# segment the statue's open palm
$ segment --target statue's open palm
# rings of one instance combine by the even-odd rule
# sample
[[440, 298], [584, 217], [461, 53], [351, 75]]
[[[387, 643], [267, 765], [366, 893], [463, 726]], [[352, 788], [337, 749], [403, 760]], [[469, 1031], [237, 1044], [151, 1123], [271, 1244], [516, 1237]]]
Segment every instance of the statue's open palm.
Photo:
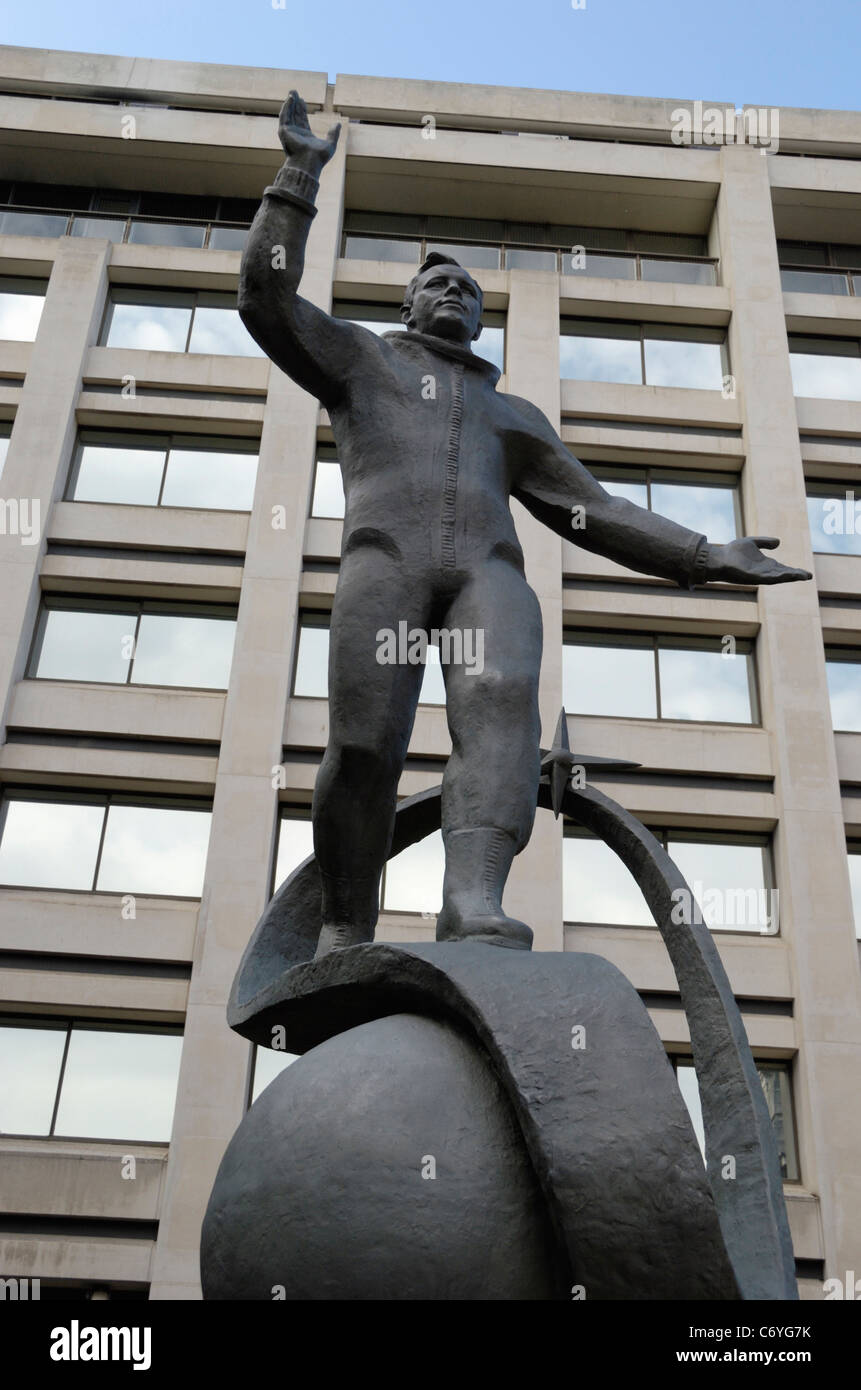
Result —
[[279, 138], [286, 154], [306, 167], [311, 163], [320, 169], [333, 157], [340, 134], [340, 124], [335, 124], [324, 138], [316, 136], [311, 129], [304, 101], [294, 89], [289, 95], [282, 108], [279, 119]]
[[761, 552], [778, 547], [778, 538], [762, 536], [752, 536], [738, 539], [724, 545], [712, 545], [707, 571], [707, 579], [744, 584], [772, 584], [812, 579], [811, 573], [803, 569], [786, 566]]

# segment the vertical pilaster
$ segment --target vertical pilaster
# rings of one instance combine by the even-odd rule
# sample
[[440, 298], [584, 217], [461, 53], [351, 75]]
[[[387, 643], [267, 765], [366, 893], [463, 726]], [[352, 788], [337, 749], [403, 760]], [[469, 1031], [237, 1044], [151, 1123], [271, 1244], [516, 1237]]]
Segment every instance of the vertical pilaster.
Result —
[[[815, 583], [799, 583], [759, 589], [761, 628], [757, 648], [763, 723], [771, 734], [777, 798], [782, 811], [774, 842], [780, 901], [780, 930], [792, 948], [796, 1027], [801, 1057], [795, 1076], [803, 1183], [820, 1196], [828, 1275], [854, 1268], [861, 1245], [861, 1226], [857, 1158], [861, 1142], [861, 1111], [853, 1101], [861, 1059], [861, 981], [853, 922], [835, 746], [830, 717], [820, 613]], [[749, 146], [722, 150], [723, 177], [718, 212], [725, 282], [732, 290], [731, 369], [741, 383], [746, 459], [742, 484], [747, 533], [780, 536], [780, 559], [813, 570], [796, 412], [791, 380], [766, 156]]]
[[[526, 398], [543, 410], [555, 428], [559, 427], [561, 406], [559, 371], [559, 302], [557, 277], [540, 272], [511, 271], [507, 325], [507, 371], [509, 391]], [[525, 557], [527, 577], [538, 598], [542, 614], [544, 641], [539, 698], [544, 747], [551, 742], [562, 703], [562, 541], [515, 502], [511, 503]], [[515, 861], [505, 899], [506, 911], [533, 927], [535, 949], [563, 950], [562, 900], [562, 830], [548, 811], [538, 810], [530, 844]]]
[[[281, 762], [284, 724], [294, 649], [305, 529], [315, 455], [318, 403], [272, 366], [265, 410], [258, 473], [237, 623], [233, 674], [227, 697], [213, 809], [211, 837], [197, 933], [174, 1122], [151, 1289], [152, 1299], [200, 1299], [199, 1246], [201, 1223], [220, 1159], [244, 1111], [250, 1047], [228, 1029], [225, 1017], [227, 999], [239, 958], [266, 902], [276, 821], [277, 791], [271, 773]], [[322, 175], [317, 216], [311, 230], [301, 291], [307, 299], [329, 309], [340, 227], [347, 139], [342, 138], [336, 155]], [[324, 116], [313, 122], [320, 133], [332, 122]]]
[[[18, 534], [11, 534], [9, 522], [17, 513], [6, 507], [6, 524], [0, 537], [0, 741], [5, 739], [6, 717], [13, 688], [23, 675], [39, 599], [39, 577], [52, 501], [62, 492], [76, 431], [75, 410], [86, 354], [97, 337], [106, 295], [109, 242], [101, 240], [63, 238], [59, 241], [38, 330], [22, 390], [0, 486], [2, 502], [17, 501]], [[24, 521], [32, 536], [22, 531]]]

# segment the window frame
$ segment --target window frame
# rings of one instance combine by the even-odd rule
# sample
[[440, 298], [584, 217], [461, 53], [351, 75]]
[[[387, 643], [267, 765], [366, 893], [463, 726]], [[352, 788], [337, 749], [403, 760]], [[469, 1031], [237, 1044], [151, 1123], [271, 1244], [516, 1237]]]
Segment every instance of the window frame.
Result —
[[[720, 346], [721, 372], [721, 383], [731, 374], [727, 328], [709, 325], [675, 324], [653, 321], [639, 321], [589, 318], [560, 312], [559, 321], [559, 338], [569, 337], [578, 338], [586, 337], [605, 340], [622, 339], [628, 341], [639, 341], [641, 382], [610, 382], [602, 384], [633, 386], [651, 386], [655, 389], [721, 391], [722, 386], [711, 387], [655, 386], [646, 379], [646, 341], [711, 344]], [[578, 324], [594, 331], [578, 332], [566, 331], [565, 324]], [[587, 384], [594, 379], [565, 377], [560, 374], [560, 380]]]
[[338, 454], [339, 452], [334, 442], [318, 441], [315, 447], [314, 467], [312, 473], [307, 515], [309, 520], [330, 521], [342, 522], [344, 518], [344, 513], [337, 517], [323, 516], [318, 515], [313, 511], [319, 464], [322, 462], [340, 464]]
[[[0, 1027], [29, 1028], [45, 1031], [64, 1031], [65, 1037], [54, 1097], [48, 1134], [20, 1133], [16, 1131], [3, 1131], [4, 1137], [48, 1141], [132, 1144], [154, 1148], [168, 1147], [171, 1140], [142, 1140], [127, 1136], [100, 1138], [84, 1135], [57, 1134], [55, 1130], [66, 1072], [72, 1032], [76, 1026], [87, 1031], [132, 1033], [152, 1035], [185, 1037], [185, 1025], [133, 1019], [126, 1020], [84, 1015], [19, 1013], [0, 1011]], [[178, 1082], [181, 1053], [176, 1077]]]
[[277, 806], [269, 878], [268, 900], [271, 901], [278, 889], [276, 879], [280, 840], [283, 822], [290, 820], [301, 821], [305, 823], [311, 822], [312, 816], [312, 809], [310, 803], [306, 804], [289, 801], [278, 801]]
[[[154, 794], [150, 796], [138, 793], [106, 792], [84, 788], [61, 787], [56, 790], [39, 785], [23, 784], [7, 784], [0, 788], [0, 847], [3, 842], [9, 806], [12, 801], [26, 801], [52, 805], [61, 804], [100, 806], [104, 811], [90, 888], [45, 887], [35, 884], [10, 884], [0, 882], [0, 899], [7, 892], [43, 892], [71, 894], [85, 894], [107, 898], [123, 897], [122, 890], [97, 888], [107, 831], [108, 815], [112, 804], [149, 809], [204, 811], [212, 815], [213, 799], [177, 794]], [[185, 895], [138, 890], [134, 896], [140, 898], [199, 903], [203, 894]]]
[[[242, 354], [228, 353], [213, 354], [192, 352], [190, 348], [198, 308], [215, 308], [234, 312], [241, 325], [237, 305], [237, 292], [205, 289], [185, 290], [174, 286], [140, 285], [111, 282], [109, 288], [97, 342], [97, 346], [119, 352], [161, 352], [177, 355], [240, 357], [250, 360], [267, 360], [263, 352]], [[180, 349], [154, 349], [123, 347], [109, 342], [115, 308], [124, 304], [150, 306], [154, 308], [186, 308], [190, 310], [184, 347]], [[217, 303], [212, 301], [232, 301], [232, 303]]]
[[[795, 1062], [797, 1054], [787, 1058], [763, 1058], [752, 1056], [759, 1077], [761, 1071], [781, 1071], [787, 1076], [791, 1115], [791, 1133], [797, 1176], [791, 1177], [781, 1174], [783, 1183], [797, 1187], [803, 1186], [801, 1152], [798, 1136], [798, 1121], [795, 1094], [796, 1069]], [[696, 1075], [692, 1053], [675, 1048], [666, 1052], [675, 1076], [680, 1065], [693, 1068]]]
[[[202, 246], [182, 249], [211, 249], [213, 232], [224, 228], [249, 231], [253, 218], [250, 207], [245, 208], [249, 220], [221, 214], [238, 210], [230, 204], [241, 203], [257, 203], [252, 199], [237, 199], [229, 195], [204, 197], [203, 201], [216, 205], [214, 215], [207, 215], [202, 208], [198, 215], [140, 211], [147, 199], [175, 199], [199, 198], [203, 195], [177, 195], [158, 190], [116, 190], [87, 185], [68, 185], [66, 191], [79, 188], [80, 197], [41, 203], [17, 199], [18, 190], [31, 195], [34, 185], [29, 181], [12, 179], [8, 184], [5, 198], [0, 200], [0, 216], [5, 213], [65, 217], [65, 228], [60, 232], [48, 235], [47, 240], [75, 234], [75, 224], [79, 221], [123, 222], [123, 232], [115, 244], [163, 245], [175, 249], [179, 243], [134, 243], [129, 240], [134, 225], [155, 223], [183, 227], [203, 227]], [[17, 235], [12, 230], [1, 235]], [[126, 206], [103, 206], [112, 203]], [[23, 235], [42, 235], [36, 232]]]
[[[222, 687], [171, 685], [136, 682], [132, 679], [142, 618], [146, 615], [213, 619], [233, 622], [235, 631], [238, 614], [238, 605], [150, 598], [146, 597], [100, 596], [43, 591], [23, 678], [30, 680], [50, 680], [72, 685], [101, 685], [114, 688], [133, 688], [142, 690], [189, 691], [223, 694], [229, 689], [229, 683]], [[128, 658], [127, 679], [123, 682], [101, 681], [96, 678], [40, 677], [37, 672], [47, 625], [47, 615], [53, 611], [108, 613], [128, 613], [134, 622], [134, 632], [129, 634], [133, 639], [133, 656]]]
[[[737, 540], [745, 535], [740, 473], [722, 472], [705, 469], [682, 469], [652, 465], [630, 465], [580, 459], [599, 482], [610, 481], [645, 483], [648, 509], [652, 513], [652, 485], [664, 483], [670, 485], [698, 487], [709, 487], [732, 494], [734, 520]], [[626, 476], [637, 473], [643, 477]]]
[[[671, 839], [689, 843], [712, 845], [736, 845], [746, 847], [760, 848], [763, 868], [763, 887], [766, 892], [776, 892], [778, 887], [774, 859], [774, 833], [766, 832], [700, 829], [694, 825], [658, 825], [641, 821], [672, 860]], [[563, 927], [610, 930], [659, 932], [656, 924], [597, 922], [563, 917]], [[778, 931], [766, 933], [756, 930], [733, 927], [710, 927], [705, 923], [713, 939], [717, 937], [731, 937], [749, 940], [753, 937], [780, 939], [782, 934], [778, 923]], [[585, 839], [606, 843], [563, 813], [563, 839]]]
[[[132, 506], [158, 508], [181, 511], [205, 511], [250, 516], [252, 509], [197, 507], [180, 507], [162, 502], [172, 451], [184, 452], [241, 453], [256, 456], [259, 467], [260, 438], [251, 436], [201, 435], [180, 432], [128, 431], [83, 427], [78, 430], [62, 500], [85, 506]], [[157, 502], [151, 503], [76, 499], [74, 495], [83, 462], [83, 452], [86, 447], [123, 448], [136, 452], [147, 450], [164, 453]]]
[[[857, 666], [861, 673], [861, 646], [849, 644], [824, 643], [824, 657], [827, 669], [828, 663]], [[829, 698], [829, 711], [833, 734], [856, 734], [861, 733], [861, 726], [857, 729], [846, 729], [835, 725], [833, 709]]]
[[761, 710], [758, 694], [758, 672], [756, 668], [756, 638], [735, 637], [737, 655], [747, 656], [747, 676], [751, 715], [751, 721], [704, 720], [685, 720], [663, 716], [662, 709], [659, 653], [662, 647], [669, 650], [708, 651], [720, 650], [721, 638], [704, 635], [670, 632], [655, 632], [609, 628], [579, 628], [563, 624], [563, 645], [615, 647], [645, 647], [651, 641], [654, 652], [655, 691], [657, 712], [655, 716], [633, 715], [588, 715], [572, 711], [572, 717], [660, 721], [690, 726], [745, 728], [762, 727]]
[[[571, 244], [560, 236], [552, 237], [551, 232], [588, 233], [589, 228], [566, 228], [556, 224], [541, 224], [541, 235], [529, 240], [524, 234], [530, 225], [506, 219], [448, 219], [473, 223], [488, 222], [488, 229], [483, 233], [458, 230], [438, 231], [430, 227], [434, 214], [403, 215], [405, 220], [385, 232], [349, 225], [355, 217], [374, 218], [372, 210], [346, 209], [339, 247], [340, 257], [346, 259], [366, 259], [348, 255], [347, 246], [350, 238], [411, 243], [418, 246], [417, 268], [426, 259], [428, 243], [448, 243], [498, 251], [499, 261], [497, 269], [508, 271], [516, 268], [508, 265], [509, 250], [540, 251], [554, 255], [555, 265], [546, 273], [567, 274], [584, 274], [566, 267], [564, 258], [572, 254]], [[709, 266], [712, 271], [712, 284], [717, 286], [719, 259], [713, 256], [686, 254], [679, 249], [671, 251], [644, 250], [638, 243], [639, 234], [631, 229], [596, 229], [595, 240], [581, 242], [588, 260], [588, 255], [617, 257], [634, 261], [633, 280], [643, 280], [642, 261], [667, 261]], [[624, 240], [624, 246], [608, 247], [599, 245], [599, 230]], [[407, 220], [413, 223], [412, 230], [406, 227]], [[685, 281], [664, 283], [697, 283]], [[393, 214], [378, 214], [383, 218]], [[402, 260], [399, 264], [413, 264]]]

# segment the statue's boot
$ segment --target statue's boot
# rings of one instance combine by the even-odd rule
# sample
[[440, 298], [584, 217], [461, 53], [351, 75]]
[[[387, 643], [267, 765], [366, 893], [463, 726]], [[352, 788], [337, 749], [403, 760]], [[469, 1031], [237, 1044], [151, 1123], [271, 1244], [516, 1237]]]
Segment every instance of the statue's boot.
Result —
[[516, 842], [508, 832], [496, 827], [485, 827], [480, 829], [443, 831], [446, 859], [443, 905], [437, 921], [437, 941], [455, 941], [470, 940], [525, 950], [531, 949], [533, 933], [527, 925], [506, 915], [501, 904], [503, 891], [516, 850]]
[[332, 951], [373, 941], [379, 906], [379, 876], [372, 878], [335, 877], [321, 872], [322, 902], [322, 928], [315, 956], [316, 960]]

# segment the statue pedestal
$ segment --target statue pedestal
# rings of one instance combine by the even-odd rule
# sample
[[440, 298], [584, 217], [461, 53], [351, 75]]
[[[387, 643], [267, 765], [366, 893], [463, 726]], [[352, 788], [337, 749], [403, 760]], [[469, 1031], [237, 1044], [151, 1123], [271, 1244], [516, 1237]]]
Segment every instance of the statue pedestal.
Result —
[[224, 1155], [204, 1222], [201, 1257], [204, 1298], [211, 1299], [670, 1299], [739, 1298], [694, 1132], [662, 1044], [635, 990], [614, 966], [592, 954], [519, 952], [466, 942], [417, 946], [363, 945], [294, 967], [255, 1003], [254, 1020], [243, 1032], [265, 1046], [277, 1035], [286, 1050], [304, 1054], [274, 1080], [246, 1115]]

